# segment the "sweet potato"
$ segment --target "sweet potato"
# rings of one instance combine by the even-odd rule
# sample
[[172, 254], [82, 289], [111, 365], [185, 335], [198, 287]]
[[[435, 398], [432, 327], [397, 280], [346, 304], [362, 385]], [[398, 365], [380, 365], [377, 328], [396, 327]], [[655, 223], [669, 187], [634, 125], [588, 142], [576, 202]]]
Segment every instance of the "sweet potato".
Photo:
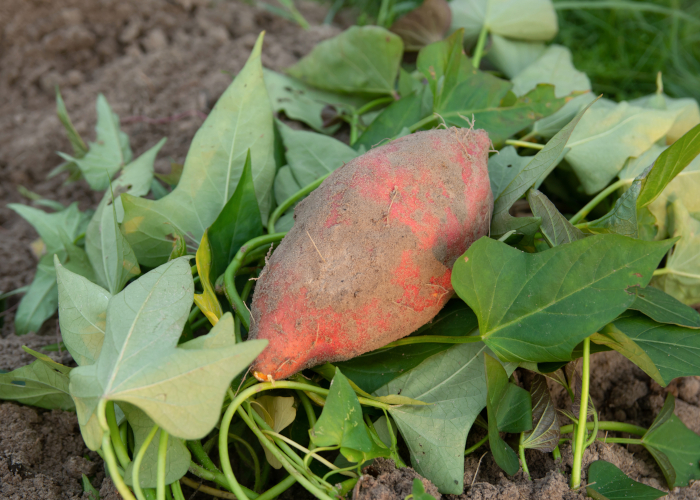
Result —
[[294, 225], [270, 259], [256, 285], [252, 306], [250, 338], [269, 339], [269, 345], [253, 364], [254, 375], [261, 380], [279, 380], [307, 367], [322, 363], [349, 359], [406, 336], [433, 318], [452, 295], [451, 269], [457, 257], [464, 253], [470, 244], [488, 232], [493, 205], [487, 166], [490, 141], [485, 131], [452, 128], [415, 133], [371, 150], [339, 168], [317, 189], [296, 207]]

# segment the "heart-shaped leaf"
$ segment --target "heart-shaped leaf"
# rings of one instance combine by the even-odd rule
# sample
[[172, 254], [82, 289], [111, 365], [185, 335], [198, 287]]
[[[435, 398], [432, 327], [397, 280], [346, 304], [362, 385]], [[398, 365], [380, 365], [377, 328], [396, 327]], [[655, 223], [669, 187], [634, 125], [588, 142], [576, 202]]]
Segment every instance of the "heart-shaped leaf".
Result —
[[629, 294], [627, 288], [648, 283], [655, 268], [673, 242], [644, 242], [616, 235], [596, 235], [535, 254], [526, 254], [503, 243], [484, 237], [473, 244], [462, 257], [458, 258], [453, 269], [452, 282], [455, 291], [477, 314], [483, 340], [502, 360], [539, 362], [568, 360], [574, 347], [584, 339], [611, 321], [631, 304], [635, 297]]
[[403, 43], [400, 37], [378, 26], [353, 26], [335, 37], [317, 44], [309, 54], [287, 70], [288, 74], [301, 81], [319, 89], [335, 92], [348, 93], [383, 94], [392, 94], [403, 51]]
[[23, 404], [49, 409], [73, 410], [75, 407], [69, 393], [69, 379], [64, 370], [57, 370], [50, 364], [38, 358], [30, 364], [7, 373], [0, 374], [0, 399], [16, 401]]
[[666, 493], [657, 489], [633, 480], [628, 477], [618, 468], [614, 465], [604, 460], [599, 460], [592, 463], [589, 467], [588, 472], [586, 489], [588, 497], [598, 500], [655, 500], [666, 495]]
[[216, 423], [226, 388], [234, 376], [241, 372], [265, 348], [265, 341], [251, 341], [235, 345], [232, 315], [225, 314], [209, 334], [176, 347], [192, 304], [194, 288], [188, 258], [184, 257], [169, 262], [147, 273], [110, 299], [108, 306], [105, 340], [96, 364], [78, 367], [71, 372], [70, 392], [76, 404], [81, 430], [89, 447], [99, 447], [100, 432], [92, 436], [85, 427], [95, 415], [101, 402], [110, 400], [127, 402], [140, 408], [157, 424], [171, 435], [185, 439], [198, 439], [207, 434]]

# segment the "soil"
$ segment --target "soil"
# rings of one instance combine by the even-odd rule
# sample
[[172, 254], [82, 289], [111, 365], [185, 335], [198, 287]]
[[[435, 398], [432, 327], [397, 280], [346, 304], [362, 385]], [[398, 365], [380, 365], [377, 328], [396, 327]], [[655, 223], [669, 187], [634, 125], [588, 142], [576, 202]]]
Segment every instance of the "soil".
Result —
[[[313, 27], [307, 32], [246, 2], [229, 0], [1, 0], [0, 5], [0, 217], [0, 290], [8, 291], [31, 283], [37, 263], [29, 244], [38, 237], [32, 228], [5, 205], [9, 203], [30, 203], [17, 192], [20, 185], [63, 204], [78, 201], [81, 211], [95, 207], [102, 193], [92, 192], [84, 181], [65, 185], [65, 173], [48, 180], [47, 175], [60, 161], [54, 152], [71, 150], [55, 112], [54, 86], [59, 84], [73, 122], [83, 136], [92, 140], [95, 120], [94, 102], [99, 92], [104, 93], [129, 136], [136, 156], [165, 136], [169, 138], [155, 167], [160, 172], [168, 172], [170, 160], [182, 162], [195, 131], [234, 75], [240, 70], [260, 30], [266, 30], [263, 65], [279, 70], [294, 63], [320, 41], [339, 32], [338, 26], [318, 26], [326, 13], [314, 3], [296, 2]], [[0, 403], [0, 499], [35, 499], [60, 500], [85, 498], [80, 481], [85, 473], [105, 500], [118, 500], [119, 496], [105, 474], [100, 458], [84, 446], [74, 413], [40, 410], [11, 403]], [[700, 377], [681, 378], [665, 390], [616, 352], [593, 355], [592, 395], [602, 419], [649, 425], [661, 406], [667, 389], [677, 395], [676, 414], [694, 431], [700, 433]], [[494, 464], [485, 446], [465, 460], [465, 494], [444, 499], [567, 499], [583, 496], [569, 491], [567, 484], [572, 455], [565, 447], [562, 462], [556, 465], [548, 454], [533, 452], [527, 455], [534, 481], [529, 484], [521, 474], [508, 478]], [[12, 310], [1, 318], [0, 369], [12, 370], [33, 360], [20, 347], [25, 344], [34, 349], [57, 342], [57, 319], [50, 319], [38, 333], [15, 337]], [[611, 461], [636, 480], [664, 490], [662, 476], [645, 450], [613, 444], [595, 444], [584, 457], [587, 462], [600, 458]], [[359, 487], [357, 499], [404, 499], [416, 474], [411, 468], [396, 471], [388, 461], [371, 469]], [[668, 498], [680, 499], [700, 498], [700, 481], [689, 487], [672, 491]], [[71, 363], [66, 351], [47, 353], [59, 362]], [[303, 498], [300, 490], [290, 490], [284, 498]], [[563, 392], [555, 393], [560, 408], [565, 408]], [[439, 499], [441, 495], [425, 480], [426, 489]], [[17, 296], [7, 299], [10, 310], [17, 304]], [[206, 498], [201, 492], [194, 499]]]

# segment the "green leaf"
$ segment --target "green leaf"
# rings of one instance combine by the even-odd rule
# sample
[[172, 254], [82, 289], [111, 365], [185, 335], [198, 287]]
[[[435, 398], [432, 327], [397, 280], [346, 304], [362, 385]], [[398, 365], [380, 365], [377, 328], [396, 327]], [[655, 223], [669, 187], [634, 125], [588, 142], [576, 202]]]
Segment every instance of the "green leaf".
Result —
[[245, 66], [220, 98], [214, 108], [196, 134], [188, 153], [181, 180], [171, 193], [157, 201], [138, 198], [128, 195], [123, 196], [125, 212], [123, 229], [141, 265], [154, 267], [167, 261], [172, 248], [172, 239], [167, 236], [178, 230], [188, 238], [188, 246], [195, 250], [207, 226], [211, 225], [233, 194], [243, 171], [247, 150], [251, 151], [253, 182], [263, 221], [266, 221], [271, 207], [271, 189], [276, 169], [273, 152], [274, 136], [272, 111], [264, 83], [260, 58], [262, 46], [262, 35], [258, 40]]
[[512, 229], [516, 228], [518, 224], [522, 224], [509, 214], [509, 210], [513, 203], [517, 200], [541, 179], [554, 169], [565, 153], [567, 141], [583, 115], [590, 105], [580, 110], [578, 114], [541, 149], [510, 183], [504, 188], [499, 196], [494, 199], [494, 214], [491, 227], [491, 235], [497, 238], [502, 236]]
[[553, 247], [583, 239], [585, 236], [582, 231], [578, 229], [574, 226], [558, 211], [554, 205], [544, 194], [537, 190], [531, 189], [528, 193], [527, 200], [534, 215], [543, 219], [540, 228], [545, 239], [551, 248]]
[[244, 243], [253, 238], [262, 235], [263, 231], [262, 220], [255, 193], [250, 157], [250, 153], [248, 153], [241, 178], [233, 194], [207, 232], [212, 255], [211, 268], [209, 278], [213, 283], [223, 272]]
[[78, 365], [93, 364], [99, 356], [105, 336], [107, 306], [111, 296], [107, 291], [83, 277], [70, 271], [61, 265], [58, 257], [54, 255], [54, 262], [57, 276], [59, 319], [62, 339], [66, 347]]
[[633, 480], [628, 477], [618, 468], [614, 465], [604, 460], [599, 460], [594, 462], [589, 466], [587, 480], [588, 485], [586, 487], [587, 495], [595, 500], [620, 500], [624, 499], [633, 500], [653, 500], [665, 496], [667, 493]]
[[[186, 474], [190, 465], [191, 457], [189, 450], [181, 439], [169, 435], [166, 456], [165, 484], [171, 484], [178, 480]], [[123, 411], [134, 433], [134, 454], [139, 450], [155, 424], [145, 413], [135, 406], [123, 402], [118, 404]], [[157, 467], [159, 440], [162, 431], [159, 429], [146, 450], [139, 472], [139, 483], [142, 488], [157, 488]], [[128, 485], [133, 486], [133, 462], [129, 462], [124, 472], [124, 480]]]
[[20, 302], [15, 318], [15, 335], [24, 335], [30, 332], [38, 332], [44, 322], [54, 314], [58, 305], [58, 297], [55, 270], [53, 264], [53, 255], [44, 255], [39, 262], [35, 276], [29, 288]]
[[58, 153], [64, 160], [76, 163], [92, 190], [104, 190], [109, 186], [109, 182], [116, 173], [131, 161], [132, 155], [128, 136], [120, 130], [119, 119], [117, 115], [113, 113], [104, 95], [98, 94], [96, 106], [97, 110], [96, 141], [90, 144], [89, 151], [82, 157], [72, 157], [64, 153]]
[[267, 91], [274, 111], [278, 112], [282, 111], [288, 118], [300, 121], [305, 123], [318, 132], [329, 134], [335, 133], [341, 124], [325, 127], [322, 113], [329, 106], [336, 110], [350, 110], [361, 107], [367, 100], [361, 97], [328, 92], [316, 89], [286, 75], [264, 68], [263, 73]]
[[697, 125], [674, 143], [657, 158], [651, 171], [645, 179], [637, 201], [637, 207], [642, 208], [648, 206], [657, 198], [670, 182], [692, 162], [700, 153], [700, 125]]
[[194, 302], [200, 310], [209, 320], [212, 325], [215, 325], [223, 315], [222, 307], [214, 290], [211, 279], [212, 275], [210, 272], [212, 260], [212, 254], [208, 238], [208, 230], [205, 230], [202, 240], [196, 254], [196, 265], [201, 285], [204, 292], [200, 294], [194, 293]]
[[[497, 416], [500, 405], [509, 387], [508, 376], [506, 372], [499, 361], [486, 354], [484, 357], [485, 371], [488, 390], [487, 401], [489, 444], [495, 461], [506, 473], [512, 476], [518, 472], [520, 465], [518, 457], [511, 447], [500, 437]], [[531, 419], [531, 414], [527, 416]]]
[[433, 496], [425, 492], [423, 484], [419, 478], [413, 478], [412, 491], [410, 497], [414, 500], [436, 500]]
[[540, 84], [544, 83], [555, 85], [555, 97], [559, 98], [567, 96], [577, 91], [591, 91], [591, 82], [586, 74], [576, 69], [573, 65], [571, 50], [561, 45], [550, 45], [535, 61], [520, 72], [512, 80], [514, 93], [519, 96], [525, 94]]
[[630, 101], [630, 104], [643, 107], [649, 107], [653, 102], [657, 102], [660, 97], [663, 102], [663, 108], [668, 110], [674, 112], [676, 116], [674, 124], [667, 134], [666, 141], [669, 145], [673, 143], [695, 126], [700, 123], [700, 107], [695, 99], [691, 98], [672, 98], [662, 93], [655, 93], [650, 95]]
[[188, 256], [168, 262], [144, 275], [111, 298], [108, 304], [105, 343], [95, 364], [78, 367], [71, 372], [70, 392], [76, 404], [81, 431], [89, 447], [99, 446], [100, 431], [95, 435], [86, 427], [94, 416], [101, 401], [123, 401], [139, 407], [157, 424], [173, 436], [185, 439], [199, 439], [208, 433], [216, 423], [226, 388], [233, 378], [239, 373], [262, 351], [267, 342], [253, 341], [235, 345], [232, 316], [227, 312], [208, 334], [176, 347], [192, 305], [194, 288]]
[[643, 288], [637, 287], [633, 287], [630, 292], [634, 291], [636, 297], [634, 302], [630, 305], [630, 309], [637, 310], [657, 322], [698, 329], [700, 326], [700, 313], [694, 309], [684, 304], [673, 297], [654, 287], [649, 287]]
[[664, 406], [654, 422], [642, 439], [644, 447], [649, 451], [661, 467], [668, 484], [669, 488], [687, 486], [691, 480], [700, 479], [700, 436], [689, 429], [673, 414], [676, 399], [669, 393], [666, 398]]
[[289, 75], [316, 88], [334, 92], [376, 94], [392, 94], [403, 52], [403, 43], [400, 37], [378, 26], [353, 26], [337, 36], [317, 44], [311, 52], [287, 70]]
[[[252, 404], [253, 408], [266, 422], [274, 432], [279, 433], [294, 422], [296, 415], [295, 401], [293, 397], [272, 396], [266, 395], [257, 398]], [[274, 468], [280, 470], [284, 465], [270, 452], [268, 448], [264, 447], [265, 457], [269, 464]], [[272, 441], [272, 436], [267, 437]]]
[[700, 303], [700, 221], [692, 217], [681, 200], [677, 200], [670, 205], [670, 229], [674, 237], [680, 237], [666, 261], [666, 266], [660, 272], [664, 274], [654, 277], [652, 284], [685, 304], [692, 305]]
[[501, 432], [512, 433], [518, 433], [531, 430], [533, 428], [532, 417], [532, 404], [530, 394], [524, 389], [510, 382], [495, 407], [495, 413], [498, 430]]
[[30, 364], [7, 373], [0, 374], [0, 399], [16, 401], [20, 403], [47, 409], [54, 409], [71, 410], [75, 407], [69, 393], [69, 378], [62, 370], [57, 370], [44, 361], [38, 359]]
[[57, 114], [59, 119], [63, 125], [76, 158], [82, 158], [87, 154], [88, 148], [83, 140], [75, 128], [70, 118], [61, 94], [59, 88], [56, 86], [56, 102]]
[[100, 500], [99, 491], [95, 488], [92, 485], [89, 478], [84, 474], [82, 474], [82, 484], [84, 493], [87, 493], [88, 500]]
[[574, 170], [587, 194], [593, 194], [605, 188], [609, 182], [617, 176], [624, 166], [627, 158], [639, 156], [652, 147], [652, 145], [664, 137], [673, 124], [673, 114], [664, 110], [646, 109], [631, 105], [625, 102], [609, 104], [602, 102], [592, 108], [581, 120], [576, 130], [572, 134], [566, 146], [570, 149], [565, 158]]
[[308, 131], [296, 131], [278, 121], [278, 126], [286, 152], [285, 155], [292, 174], [299, 186], [303, 187], [309, 185], [319, 178], [333, 171], [358, 156], [358, 152], [340, 141], [331, 137]]
[[[388, 349], [384, 348], [373, 351], [347, 361], [335, 363], [338, 368], [342, 369], [343, 373], [365, 391], [372, 393], [407, 371], [417, 366], [429, 357], [453, 347], [453, 344], [439, 343], [424, 343], [420, 344], [406, 345]], [[434, 335], [443, 336], [468, 336], [477, 329], [478, 324], [476, 316], [466, 304], [460, 300], [450, 300], [432, 321], [414, 332], [412, 336]]]
[[485, 57], [492, 63], [511, 80], [523, 70], [539, 58], [546, 48], [544, 44], [540, 42], [526, 42], [509, 39], [492, 33], [491, 38], [491, 46]]
[[316, 445], [322, 447], [339, 445], [341, 454], [350, 461], [360, 464], [373, 458], [389, 456], [389, 448], [380, 447], [371, 436], [367, 427], [362, 418], [362, 409], [355, 393], [344, 375], [337, 369], [330, 386], [329, 393], [321, 415], [310, 433], [311, 441]]
[[522, 446], [527, 449], [537, 449], [544, 452], [551, 452], [559, 445], [560, 427], [557, 415], [557, 411], [552, 401], [545, 376], [536, 374], [532, 382], [530, 392], [532, 404], [532, 430], [525, 433]]
[[[464, 451], [468, 432], [472, 424], [486, 404], [486, 385], [483, 355], [487, 350], [482, 342], [453, 346], [426, 359], [416, 367], [407, 371], [375, 391], [374, 395], [385, 396], [398, 394], [429, 403], [427, 406], [409, 406], [393, 407], [388, 411], [394, 419], [410, 451], [412, 468], [435, 484], [442, 493], [462, 494], [463, 490], [464, 466]], [[508, 367], [509, 373], [515, 367]]]
[[526, 254], [503, 243], [484, 237], [473, 244], [462, 257], [458, 258], [453, 269], [452, 284], [457, 294], [473, 309], [479, 319], [480, 332], [485, 342], [502, 360], [539, 362], [568, 360], [574, 347], [585, 338], [600, 329], [629, 307], [635, 297], [626, 290], [633, 286], [645, 286], [651, 278], [652, 273], [672, 242], [645, 242], [616, 235], [596, 235], [535, 254]]
[[416, 123], [425, 117], [426, 113], [423, 107], [423, 96], [419, 94], [412, 94], [390, 104], [375, 118], [366, 130], [362, 134], [354, 145], [357, 148], [363, 146], [368, 150], [385, 140], [394, 138], [399, 135], [402, 129], [408, 125]]
[[596, 100], [596, 96], [591, 93], [587, 93], [577, 96], [570, 100], [561, 108], [556, 112], [535, 122], [532, 128], [533, 133], [546, 139], [550, 139], [572, 120], [576, 116], [578, 112], [592, 102]]
[[47, 213], [42, 210], [25, 205], [19, 204], [8, 204], [7, 206], [13, 210], [33, 226], [46, 246], [46, 254], [52, 254], [65, 249], [65, 240], [73, 241], [77, 238], [79, 234], [85, 230], [85, 225], [87, 221], [86, 213], [81, 213], [78, 208], [78, 203], [74, 202], [64, 210], [52, 213]]
[[516, 149], [512, 146], [506, 146], [497, 153], [491, 156], [488, 162], [488, 166], [491, 188], [494, 200], [499, 198], [502, 192], [520, 173], [531, 160], [531, 157], [523, 157], [518, 155]]
[[426, 78], [433, 92], [434, 100], [433, 110], [446, 124], [461, 127], [476, 127], [487, 131], [493, 143], [497, 145], [512, 135], [531, 125], [538, 119], [553, 113], [565, 104], [565, 98], [557, 99], [554, 95], [554, 88], [550, 85], [539, 85], [524, 96], [516, 97], [511, 91], [513, 84], [473, 68], [470, 62], [462, 52], [461, 31], [457, 31], [447, 39], [427, 46], [419, 53], [417, 66]]
[[547, 41], [553, 38], [558, 30], [557, 18], [551, 0], [451, 0], [450, 7], [452, 11], [452, 29], [465, 28], [465, 35], [468, 41], [475, 40], [484, 24], [490, 33], [519, 40], [542, 41]]
[[154, 173], [154, 162], [159, 151], [165, 143], [165, 138], [161, 141], [126, 166], [119, 177], [111, 183], [110, 188], [105, 193], [88, 225], [85, 236], [85, 248], [96, 275], [98, 284], [110, 290], [112, 294], [118, 293], [130, 278], [140, 273], [137, 260], [131, 247], [117, 224], [118, 221], [123, 219], [124, 212], [121, 196], [122, 192], [135, 196], [144, 196], [148, 193]]
[[636, 364], [659, 384], [665, 386], [677, 377], [700, 375], [700, 331], [673, 325], [659, 323], [639, 313], [627, 312], [604, 328], [592, 338], [595, 343], [609, 346], [622, 354]]

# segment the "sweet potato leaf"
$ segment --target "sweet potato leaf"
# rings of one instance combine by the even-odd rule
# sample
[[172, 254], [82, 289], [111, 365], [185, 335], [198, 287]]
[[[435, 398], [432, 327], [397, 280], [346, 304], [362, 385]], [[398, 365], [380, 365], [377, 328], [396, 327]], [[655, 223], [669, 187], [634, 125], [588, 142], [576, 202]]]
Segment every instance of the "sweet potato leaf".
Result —
[[[394, 138], [400, 133], [403, 128], [419, 121], [427, 115], [423, 105], [423, 95], [419, 94], [412, 94], [390, 104], [384, 109], [362, 134], [353, 146], [356, 148], [363, 146], [368, 150], [385, 140]], [[425, 91], [430, 91], [426, 87]]]
[[546, 48], [544, 43], [536, 42], [519, 41], [492, 34], [491, 37], [491, 45], [486, 57], [492, 63], [511, 80], [522, 71], [539, 58]]
[[209, 320], [212, 325], [216, 324], [223, 314], [223, 310], [212, 285], [212, 276], [211, 272], [212, 258], [212, 253], [208, 238], [208, 230], [205, 231], [196, 254], [196, 264], [200, 281], [203, 291], [201, 294], [194, 293], [194, 302], [200, 310]]
[[[87, 255], [95, 271], [97, 283], [106, 288], [113, 294], [118, 293], [129, 278], [140, 273], [133, 251], [116, 223], [123, 219], [124, 211], [120, 194], [125, 193], [135, 196], [145, 196], [149, 191], [154, 173], [154, 162], [159, 151], [165, 143], [165, 138], [161, 141], [126, 166], [119, 177], [112, 182], [105, 193], [87, 227], [85, 237], [85, 247]], [[129, 266], [122, 265], [125, 255], [130, 255]], [[137, 272], [131, 273], [129, 268]]]
[[[464, 450], [468, 432], [479, 413], [486, 405], [486, 384], [483, 355], [488, 349], [480, 342], [453, 346], [429, 357], [413, 369], [407, 371], [375, 391], [374, 395], [385, 396], [398, 394], [429, 403], [425, 406], [404, 406], [390, 408], [389, 413], [394, 419], [410, 451], [412, 468], [435, 484], [442, 493], [463, 493], [464, 463]], [[508, 364], [506, 372], [511, 373], [516, 366]]]
[[670, 205], [670, 230], [674, 237], [680, 237], [667, 259], [661, 275], [655, 276], [652, 284], [685, 304], [692, 305], [700, 303], [700, 221], [691, 216], [681, 200], [677, 200]]
[[310, 431], [311, 441], [316, 445], [322, 447], [339, 445], [341, 454], [348, 460], [359, 464], [377, 457], [389, 457], [389, 449], [378, 444], [372, 437], [362, 417], [362, 410], [356, 395], [349, 383], [340, 370], [337, 370], [331, 383], [328, 396], [321, 415], [315, 425]]
[[518, 433], [531, 430], [533, 426], [532, 419], [532, 404], [530, 394], [524, 389], [514, 384], [509, 383], [496, 407], [496, 420], [499, 432]]
[[609, 104], [606, 100], [595, 106], [583, 117], [568, 141], [567, 146], [570, 150], [566, 155], [567, 162], [571, 165], [579, 179], [586, 194], [593, 194], [603, 189], [623, 168], [628, 158], [638, 156], [651, 148], [653, 144], [664, 137], [673, 124], [674, 118], [673, 114], [663, 110], [648, 109], [632, 106], [625, 102]]
[[[520, 468], [518, 457], [511, 447], [500, 437], [498, 419], [499, 407], [504, 401], [504, 397], [510, 387], [507, 374], [500, 362], [485, 353], [484, 362], [488, 393], [487, 397], [488, 429], [489, 445], [495, 461], [506, 473], [512, 476], [517, 473]], [[528, 416], [528, 423], [531, 427], [531, 412]], [[528, 400], [528, 411], [530, 409]]]
[[614, 465], [604, 460], [599, 460], [592, 463], [589, 467], [588, 472], [586, 489], [588, 497], [598, 500], [655, 500], [667, 494], [657, 489], [633, 480], [628, 477], [618, 468]]
[[63, 341], [66, 347], [78, 365], [84, 365], [93, 364], [99, 356], [105, 336], [107, 306], [111, 296], [108, 291], [62, 266], [56, 255], [53, 260], [56, 269], [58, 292], [59, 322]]
[[[113, 113], [104, 95], [98, 94], [96, 106], [97, 110], [96, 141], [90, 143], [88, 152], [82, 157], [74, 157], [64, 153], [58, 153], [66, 161], [75, 163], [92, 189], [97, 190], [104, 190], [108, 188], [109, 182], [116, 173], [131, 161], [132, 155], [128, 136], [120, 130], [118, 115]], [[73, 135], [69, 131], [69, 138]]]
[[465, 28], [465, 35], [468, 41], [475, 40], [482, 28], [486, 24], [490, 33], [518, 40], [547, 41], [554, 37], [558, 30], [557, 16], [550, 0], [454, 0], [449, 4], [453, 14], [452, 23], [452, 29]]
[[568, 360], [574, 347], [585, 338], [598, 330], [625, 310], [636, 298], [627, 292], [627, 288], [635, 285], [646, 286], [656, 266], [673, 242], [644, 242], [616, 235], [596, 235], [535, 254], [526, 254], [503, 243], [485, 237], [475, 242], [455, 264], [452, 275], [452, 283], [457, 293], [474, 311], [479, 319], [480, 332], [485, 342], [502, 360], [539, 362]]
[[571, 52], [568, 48], [560, 45], [552, 44], [535, 61], [520, 72], [512, 80], [514, 93], [519, 96], [523, 95], [535, 88], [538, 84], [544, 83], [554, 85], [555, 89], [555, 97], [559, 98], [568, 96], [574, 92], [591, 91], [591, 84], [587, 75], [574, 67]]
[[70, 118], [62, 96], [58, 87], [56, 87], [56, 107], [58, 117], [65, 129], [70, 143], [73, 150], [73, 154], [75, 158], [82, 158], [88, 153], [88, 148], [84, 141], [75, 128]]
[[689, 429], [674, 415], [675, 398], [668, 392], [664, 406], [650, 428], [642, 438], [643, 446], [650, 452], [661, 468], [669, 488], [687, 486], [691, 480], [700, 479], [700, 436]]
[[412, 486], [411, 497], [414, 500], [436, 500], [433, 496], [425, 492], [425, 488], [424, 488], [423, 484], [419, 478], [414, 478]]
[[317, 44], [311, 52], [287, 70], [289, 75], [316, 88], [333, 92], [371, 94], [392, 94], [403, 51], [403, 43], [400, 37], [378, 26], [353, 26], [337, 36]]
[[235, 345], [232, 316], [227, 313], [207, 335], [176, 347], [191, 307], [194, 289], [188, 256], [168, 262], [144, 275], [111, 298], [108, 304], [105, 343], [95, 364], [78, 367], [71, 372], [70, 392], [76, 404], [81, 430], [89, 447], [99, 447], [100, 430], [96, 435], [90, 435], [86, 426], [95, 414], [100, 401], [123, 401], [139, 407], [157, 424], [171, 435], [185, 439], [198, 439], [207, 434], [217, 421], [225, 390], [232, 378], [243, 370], [267, 344], [262, 341], [251, 341]]
[[[351, 380], [364, 390], [371, 393], [375, 391], [403, 373], [417, 366], [431, 356], [451, 348], [453, 344], [437, 343], [426, 343], [395, 347], [388, 349], [382, 348], [343, 362], [335, 363], [347, 376]], [[446, 336], [465, 336], [473, 333], [478, 327], [476, 316], [470, 308], [460, 300], [451, 300], [447, 304], [433, 320], [416, 331], [411, 336], [435, 335]]]
[[634, 312], [627, 312], [603, 328], [599, 334], [595, 334], [592, 339], [595, 343], [609, 346], [622, 354], [636, 364], [659, 384], [665, 386], [677, 377], [700, 375], [700, 331], [673, 325], [659, 323], [641, 314]]
[[181, 180], [172, 192], [159, 200], [149, 200], [125, 194], [123, 200], [125, 211], [123, 229], [141, 265], [154, 267], [166, 261], [172, 249], [172, 240], [169, 236], [177, 229], [188, 238], [188, 246], [195, 250], [206, 228], [212, 224], [234, 192], [243, 170], [247, 152], [250, 148], [255, 190], [263, 221], [267, 219], [271, 205], [271, 189], [276, 168], [273, 155], [274, 136], [272, 111], [264, 82], [260, 59], [262, 46], [262, 35], [258, 40], [245, 66], [220, 98], [194, 138], [186, 159]]
[[497, 238], [502, 236], [511, 230], [518, 229], [523, 232], [521, 228], [523, 223], [518, 221], [508, 213], [513, 203], [517, 200], [541, 179], [554, 169], [566, 152], [566, 144], [575, 127], [590, 105], [580, 110], [578, 114], [539, 151], [511, 182], [501, 190], [501, 194], [494, 198], [494, 213], [491, 228], [491, 235]]
[[700, 313], [694, 309], [686, 305], [659, 289], [654, 287], [649, 286], [645, 288], [637, 287], [633, 287], [630, 292], [634, 291], [636, 298], [629, 308], [640, 312], [659, 323], [673, 324], [679, 326], [696, 329], [700, 328]]
[[552, 401], [545, 376], [538, 374], [533, 379], [530, 391], [532, 405], [532, 430], [525, 433], [522, 445], [527, 449], [536, 449], [546, 452], [550, 452], [558, 446], [560, 433], [559, 431], [560, 427], [557, 415], [557, 411]]
[[531, 160], [533, 158], [518, 155], [516, 149], [512, 146], [506, 146], [497, 153], [490, 157], [488, 163], [489, 178], [494, 199], [499, 198], [502, 192], [520, 173]]
[[75, 406], [69, 394], [69, 377], [63, 370], [57, 370], [50, 364], [38, 358], [30, 364], [7, 373], [0, 374], [0, 399], [16, 401], [20, 403], [47, 409], [73, 410]]
[[551, 248], [560, 245], [580, 240], [585, 237], [582, 231], [574, 226], [558, 211], [554, 205], [544, 194], [537, 190], [531, 189], [528, 193], [527, 200], [534, 215], [542, 220], [540, 228], [545, 239]]
[[666, 140], [667, 144], [672, 144], [694, 127], [700, 123], [700, 107], [696, 99], [690, 98], [672, 98], [663, 93], [663, 89], [659, 88], [656, 93], [630, 101], [630, 104], [643, 107], [653, 107], [661, 104], [660, 108], [675, 112], [675, 121], [673, 126], [667, 135]]

